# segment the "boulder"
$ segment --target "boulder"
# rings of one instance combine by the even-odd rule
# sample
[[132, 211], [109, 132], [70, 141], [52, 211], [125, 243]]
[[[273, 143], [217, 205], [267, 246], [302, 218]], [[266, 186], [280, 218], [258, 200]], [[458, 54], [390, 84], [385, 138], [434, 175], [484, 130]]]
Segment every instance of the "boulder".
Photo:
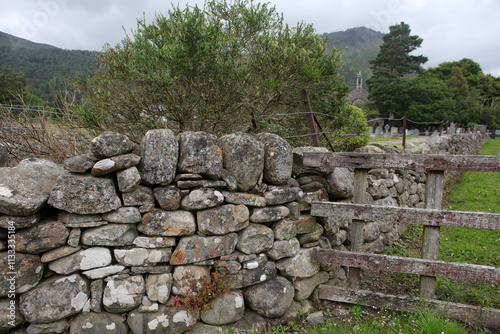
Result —
[[38, 285], [29, 291], [21, 295], [19, 303], [20, 311], [29, 323], [50, 323], [73, 315], [81, 312], [86, 304], [89, 302], [89, 289], [87, 281], [77, 274], [69, 276], [58, 276], [49, 278]]
[[307, 299], [312, 295], [313, 291], [317, 286], [326, 282], [329, 280], [329, 275], [326, 271], [321, 271], [316, 274], [308, 278], [296, 279], [293, 283], [294, 289], [295, 287], [295, 292], [294, 299], [299, 301], [302, 300]]
[[61, 275], [68, 275], [80, 270], [87, 270], [106, 266], [112, 263], [111, 251], [107, 248], [101, 247], [92, 247], [59, 259], [49, 263], [49, 269]]
[[25, 322], [24, 316], [21, 313], [19, 309], [19, 303], [17, 298], [0, 298], [0, 332], [4, 333], [8, 333], [18, 326]]
[[131, 167], [116, 172], [118, 187], [119, 191], [124, 193], [129, 192], [133, 190], [140, 184], [141, 178], [140, 174], [136, 166]]
[[135, 146], [133, 142], [126, 136], [122, 134], [106, 131], [101, 134], [93, 139], [90, 144], [90, 150], [96, 158], [101, 159], [110, 157], [122, 154], [128, 153], [134, 150]]
[[263, 173], [264, 165], [264, 151], [262, 143], [249, 134], [241, 133], [235, 133], [220, 137], [218, 143], [222, 150], [223, 156], [223, 167], [236, 179], [238, 191], [247, 191], [253, 188], [259, 181]]
[[145, 291], [145, 283], [143, 278], [140, 274], [136, 276], [130, 276], [123, 278], [110, 278], [105, 286], [103, 296], [103, 305], [106, 310], [111, 313], [121, 313], [129, 311], [140, 305]]
[[172, 277], [173, 279], [172, 289], [172, 293], [176, 295], [186, 296], [195, 294], [199, 292], [203, 287], [206, 282], [211, 282], [210, 270], [208, 266], [190, 265], [185, 266], [179, 266], [175, 267]]
[[258, 195], [246, 193], [238, 193], [234, 192], [222, 191], [224, 197], [226, 202], [238, 205], [244, 205], [254, 207], [266, 207], [266, 201], [264, 197]]
[[277, 261], [276, 266], [280, 271], [281, 275], [288, 277], [299, 278], [305, 278], [310, 277], [314, 275], [319, 272], [320, 268], [319, 263], [315, 262], [312, 257], [314, 250], [312, 247], [307, 249], [300, 249], [299, 254], [292, 258], [285, 258]]
[[200, 174], [211, 179], [220, 179], [222, 176], [223, 163], [222, 162], [222, 152], [220, 148], [217, 144], [217, 137], [211, 134], [208, 134], [204, 132], [197, 132], [187, 131], [181, 133], [179, 136], [179, 159], [177, 168], [180, 172]]
[[249, 209], [244, 205], [237, 205], [229, 204], [218, 207], [197, 212], [197, 222], [199, 231], [208, 235], [224, 235], [233, 232], [237, 232], [249, 226]]
[[146, 133], [141, 142], [141, 162], [139, 166], [139, 170], [141, 174], [142, 181], [151, 185], [167, 185], [171, 183], [175, 177], [179, 151], [179, 145], [172, 130], [166, 129], [150, 130]]
[[97, 178], [92, 176], [72, 174], [65, 174], [59, 177], [53, 188], [48, 200], [48, 204], [58, 209], [77, 214], [94, 214], [112, 211], [117, 209], [122, 205], [120, 199], [117, 195], [113, 179], [106, 177], [101, 177]]
[[330, 198], [335, 199], [343, 199], [352, 198], [354, 193], [354, 173], [350, 171], [346, 168], [334, 168], [333, 172], [327, 176], [327, 182], [328, 185], [327, 190]]
[[168, 298], [169, 300], [173, 279], [172, 274], [168, 273], [169, 274], [151, 274], [147, 276], [146, 283], [146, 291], [148, 298], [152, 301], [157, 301], [162, 304], [167, 304]]
[[264, 225], [252, 223], [245, 229], [238, 233], [237, 249], [246, 254], [254, 254], [265, 251], [269, 249], [273, 246], [274, 236], [273, 231], [268, 227]]
[[278, 260], [287, 257], [293, 257], [298, 254], [300, 247], [300, 242], [295, 238], [287, 240], [275, 241], [271, 249], [267, 250], [266, 253], [270, 258], [274, 260]]
[[168, 187], [157, 187], [153, 189], [153, 193], [156, 200], [159, 204], [162, 209], [169, 211], [175, 210], [179, 209], [181, 201], [180, 189], [174, 186], [170, 186]]
[[200, 317], [203, 322], [210, 325], [224, 325], [234, 323], [241, 319], [243, 317], [245, 308], [243, 294], [239, 291], [234, 291], [230, 293], [223, 295], [211, 301], [208, 305], [208, 307], [200, 312]]
[[229, 287], [234, 290], [239, 289], [261, 283], [271, 279], [275, 277], [277, 272], [276, 267], [273, 261], [268, 261], [263, 265], [257, 267], [253, 269], [242, 269], [236, 273], [229, 275]]
[[293, 159], [292, 148], [286, 140], [274, 134], [268, 133], [260, 133], [254, 137], [264, 145], [264, 181], [265, 181], [271, 184], [282, 185], [287, 183], [292, 173], [292, 163]]
[[214, 207], [221, 205], [224, 200], [224, 197], [220, 191], [210, 188], [200, 188], [192, 191], [186, 196], [182, 199], [181, 203], [181, 207], [185, 210], [199, 210], [206, 209]]
[[41, 217], [40, 213], [36, 213], [33, 215], [21, 217], [19, 216], [0, 216], [0, 228], [8, 229], [8, 228], [13, 226], [16, 230], [28, 228], [36, 224], [41, 221]]
[[106, 213], [102, 214], [102, 219], [111, 223], [135, 224], [141, 222], [142, 218], [138, 208], [134, 207], [121, 207], [116, 210]]
[[293, 301], [294, 293], [294, 289], [291, 283], [285, 278], [277, 275], [275, 278], [266, 282], [252, 286], [246, 290], [246, 300], [248, 307], [261, 315], [272, 318], [283, 316]]
[[0, 167], [0, 212], [8, 215], [19, 216], [29, 216], [34, 214], [46, 205], [51, 192], [59, 177], [67, 172], [65, 169], [54, 163], [41, 159], [25, 159], [19, 163], [16, 167]]
[[74, 173], [78, 173], [82, 174], [87, 172], [92, 169], [97, 160], [95, 157], [88, 155], [80, 155], [72, 157], [71, 157], [64, 161], [63, 166], [65, 169], [69, 171]]
[[299, 199], [303, 196], [303, 192], [301, 188], [297, 187], [289, 187], [287, 188], [281, 188], [272, 190], [265, 193], [264, 196], [266, 200], [266, 204], [270, 206], [283, 204], [295, 201]]

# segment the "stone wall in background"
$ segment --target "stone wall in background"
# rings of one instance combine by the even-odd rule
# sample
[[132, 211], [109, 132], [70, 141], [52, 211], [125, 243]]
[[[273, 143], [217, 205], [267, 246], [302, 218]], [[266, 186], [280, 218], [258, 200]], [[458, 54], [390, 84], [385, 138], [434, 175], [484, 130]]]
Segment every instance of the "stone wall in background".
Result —
[[[268, 318], [292, 318], [299, 312], [310, 312], [315, 288], [320, 284], [347, 285], [345, 269], [338, 266], [324, 266], [310, 261], [314, 247], [342, 249], [349, 248], [349, 222], [334, 218], [312, 217], [309, 213], [311, 201], [350, 201], [353, 194], [353, 171], [342, 168], [311, 168], [302, 166], [302, 152], [309, 150], [328, 151], [323, 148], [304, 147], [292, 149], [284, 139], [272, 134], [251, 135], [238, 132], [218, 138], [202, 132], [185, 132], [177, 137], [169, 130], [150, 130], [137, 148], [125, 135], [106, 132], [92, 140], [89, 154], [68, 159], [62, 166], [40, 159], [28, 159], [11, 168], [0, 168], [0, 289], [0, 332], [22, 326], [18, 333], [174, 333], [194, 330], [206, 333], [217, 330], [216, 326], [230, 326], [238, 333], [264, 330]], [[422, 171], [370, 170], [368, 177], [367, 202], [394, 206], [424, 207], [425, 175]], [[409, 148], [410, 153], [433, 153], [474, 154], [487, 140], [486, 135], [467, 135], [433, 137], [418, 147]], [[198, 292], [215, 271], [224, 274], [224, 283], [233, 291], [212, 301], [211, 308], [198, 313], [171, 304], [174, 299]], [[365, 228], [365, 250], [378, 253], [399, 237], [406, 227], [382, 222], [368, 222]], [[367, 146], [360, 151], [401, 153], [396, 146]]]

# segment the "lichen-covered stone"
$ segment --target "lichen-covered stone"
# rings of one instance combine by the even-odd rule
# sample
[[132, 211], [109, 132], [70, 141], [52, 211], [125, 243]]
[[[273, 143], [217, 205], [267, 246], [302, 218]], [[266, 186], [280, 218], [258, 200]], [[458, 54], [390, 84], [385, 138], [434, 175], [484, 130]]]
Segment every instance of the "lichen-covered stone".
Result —
[[100, 334], [104, 333], [109, 334], [127, 334], [129, 329], [126, 323], [126, 318], [121, 315], [104, 312], [97, 313], [84, 313], [79, 315], [72, 319], [69, 334]]
[[280, 271], [281, 275], [288, 277], [305, 278], [310, 277], [316, 274], [320, 269], [320, 264], [313, 260], [313, 256], [314, 248], [309, 248], [307, 249], [300, 249], [299, 253], [295, 257], [291, 258], [285, 258], [280, 260], [276, 262], [276, 266]]
[[292, 167], [293, 171], [293, 175], [300, 177], [300, 176], [305, 175], [316, 175], [325, 176], [331, 174], [334, 168], [332, 167], [309, 167], [303, 165], [303, 156], [304, 152], [329, 152], [327, 148], [321, 147], [297, 147], [292, 149], [293, 159], [293, 165]]
[[216, 136], [202, 132], [185, 131], [179, 135], [179, 154], [178, 169], [180, 172], [197, 173], [212, 179], [220, 179], [222, 175], [223, 164], [222, 163], [222, 152], [220, 148], [217, 144], [217, 140]]
[[23, 316], [19, 310], [19, 302], [17, 298], [0, 298], [0, 331], [3, 333], [8, 333], [18, 326], [22, 324], [25, 320]]
[[299, 235], [297, 237], [301, 245], [302, 245], [314, 242], [319, 240], [322, 235], [323, 235], [324, 229], [319, 223], [315, 223], [311, 231], [311, 232]]
[[210, 270], [208, 266], [190, 265], [180, 266], [175, 267], [172, 277], [173, 278], [172, 291], [173, 294], [178, 295], [185, 296], [198, 293], [203, 287], [205, 282], [211, 282]]
[[82, 234], [81, 241], [83, 245], [94, 246], [121, 246], [132, 245], [138, 234], [135, 224], [107, 224], [107, 225], [86, 229]]
[[123, 278], [109, 279], [104, 289], [103, 298], [103, 303], [104, 307], [108, 312], [115, 313], [121, 313], [129, 311], [140, 305], [143, 296], [145, 292], [145, 283], [142, 275], [137, 275], [135, 276], [130, 276]]
[[223, 164], [225, 169], [236, 179], [239, 191], [247, 191], [251, 189], [257, 184], [263, 173], [264, 165], [264, 152], [263, 145], [251, 135], [243, 133], [235, 133], [221, 137], [218, 142], [223, 154]]
[[108, 174], [114, 172], [124, 170], [131, 167], [138, 165], [141, 159], [141, 157], [131, 153], [127, 154], [115, 156], [101, 160], [95, 163], [91, 171], [91, 175], [96, 176], [100, 176]]
[[264, 194], [266, 201], [267, 205], [271, 206], [276, 205], [284, 204], [286, 203], [295, 201], [299, 199], [303, 196], [303, 191], [298, 187], [292, 187], [290, 188], [281, 188], [269, 191]]
[[208, 307], [200, 312], [200, 317], [203, 322], [210, 325], [224, 325], [234, 323], [242, 318], [245, 310], [244, 303], [244, 299], [242, 293], [238, 291], [235, 291], [221, 296], [211, 301]]
[[310, 215], [301, 215], [297, 221], [296, 227], [297, 229], [296, 230], [297, 234], [302, 234], [311, 233], [313, 230], [315, 226], [316, 222], [316, 218]]
[[266, 253], [271, 259], [276, 260], [287, 257], [293, 257], [298, 254], [300, 247], [300, 242], [295, 238], [287, 240], [275, 241], [271, 249], [267, 250]]
[[288, 240], [294, 238], [297, 234], [297, 226], [298, 220], [294, 220], [286, 218], [275, 222], [271, 225], [272, 229], [276, 240]]
[[144, 215], [142, 223], [138, 225], [138, 230], [143, 233], [152, 236], [170, 236], [174, 237], [181, 236], [189, 236], [194, 234], [196, 230], [195, 216], [190, 212], [181, 210], [171, 211], [167, 211], [160, 209], [153, 209], [153, 210]]
[[226, 202], [238, 205], [244, 205], [254, 207], [265, 207], [267, 204], [265, 198], [262, 196], [257, 195], [248, 193], [238, 193], [234, 192], [222, 191], [224, 197]]
[[163, 305], [159, 305], [158, 311], [154, 312], [146, 313], [141, 312], [137, 309], [132, 311], [128, 314], [127, 321], [131, 331], [134, 334], [150, 333], [153, 334], [170, 334], [183, 333], [190, 330], [198, 317], [198, 313], [189, 314], [185, 308], [171, 307]]
[[234, 274], [229, 274], [229, 287], [234, 290], [239, 289], [270, 280], [276, 276], [277, 270], [274, 261], [268, 261], [264, 265], [255, 267], [254, 269], [242, 269], [238, 272]]
[[75, 253], [81, 250], [81, 247], [73, 247], [68, 245], [64, 245], [64, 246], [48, 251], [42, 254], [41, 261], [43, 263], [48, 263]]
[[246, 292], [246, 300], [248, 307], [261, 315], [272, 318], [284, 315], [293, 300], [294, 294], [294, 289], [291, 283], [286, 279], [277, 275], [275, 278], [266, 282], [252, 286]]
[[[154, 207], [154, 199], [153, 190], [148, 187], [139, 185], [132, 190], [128, 192], [122, 194], [123, 200], [123, 206], [138, 206], [141, 213], [144, 212], [149, 211], [149, 209]], [[145, 209], [147, 210], [141, 210], [141, 208]]]
[[239, 231], [245, 228], [249, 225], [249, 211], [247, 207], [243, 205], [235, 205], [229, 204], [218, 207], [197, 212], [197, 222], [199, 231], [208, 235], [222, 235]]
[[19, 216], [29, 216], [34, 214], [44, 207], [48, 200], [51, 192], [58, 178], [68, 171], [56, 164], [46, 160], [40, 159], [25, 159], [19, 163], [16, 167], [0, 167], [0, 211], [6, 215]]
[[8, 229], [9, 227], [13, 227], [17, 230], [21, 229], [28, 228], [36, 224], [41, 221], [41, 217], [40, 213], [36, 213], [36, 214], [28, 216], [23, 217], [17, 216], [0, 216], [0, 228]]
[[308, 278], [296, 279], [293, 283], [295, 290], [294, 300], [301, 300], [308, 299], [311, 295], [314, 289], [319, 285], [325, 283], [329, 280], [329, 275], [326, 271], [321, 271], [316, 274]]
[[200, 189], [196, 189], [192, 191], [186, 196], [182, 199], [181, 203], [181, 207], [185, 210], [199, 210], [206, 209], [218, 206], [224, 201], [224, 197], [220, 191], [210, 188], [202, 188]]
[[236, 233], [230, 233], [224, 236], [215, 236], [207, 237], [193, 236], [181, 238], [175, 250], [172, 255], [170, 262], [171, 265], [179, 265], [193, 263], [215, 258], [225, 255], [231, 254], [235, 249], [238, 237]]
[[107, 266], [94, 269], [87, 270], [82, 272], [82, 274], [89, 278], [89, 279], [96, 280], [107, 277], [108, 276], [115, 275], [124, 272], [124, 271], [126, 267], [122, 265], [109, 265], [111, 266]]
[[252, 223], [245, 229], [238, 233], [238, 242], [236, 247], [242, 252], [246, 254], [254, 254], [265, 251], [269, 249], [273, 246], [274, 239], [274, 235], [272, 230], [268, 227], [264, 225], [260, 224], [256, 224]]
[[29, 291], [20, 296], [20, 310], [26, 320], [32, 323], [50, 323], [70, 316], [78, 313], [82, 311], [89, 298], [89, 289], [87, 281], [77, 274], [69, 276], [60, 276], [52, 277], [44, 281]]
[[111, 251], [107, 248], [101, 247], [92, 247], [67, 256], [54, 261], [49, 264], [49, 269], [61, 275], [68, 275], [80, 270], [87, 270], [106, 266], [112, 263]]
[[277, 135], [269, 133], [260, 133], [255, 136], [256, 139], [263, 143], [264, 147], [264, 181], [273, 184], [281, 185], [286, 184], [292, 173], [292, 164], [293, 158], [292, 149], [286, 140]]
[[[23, 293], [28, 291], [39, 283], [43, 274], [43, 266], [38, 255], [32, 255], [28, 254], [16, 253], [14, 257], [14, 261], [12, 263], [12, 257], [9, 257], [8, 252], [2, 252], [0, 255], [0, 297], [5, 297], [14, 292], [17, 293]], [[10, 264], [12, 264], [14, 270], [11, 270]], [[12, 272], [16, 272], [13, 276]]]
[[88, 155], [80, 155], [72, 157], [71, 157], [65, 160], [63, 166], [65, 169], [71, 172], [76, 173], [80, 173], [82, 174], [87, 172], [92, 169], [97, 160], [95, 157]]
[[174, 186], [170, 186], [168, 187], [157, 187], [153, 189], [153, 193], [156, 200], [159, 204], [161, 208], [168, 211], [175, 210], [179, 209], [181, 201], [180, 189]]
[[132, 224], [141, 222], [142, 218], [139, 210], [135, 207], [121, 207], [116, 210], [106, 213], [102, 214], [102, 219], [111, 223], [117, 223]]
[[170, 259], [171, 253], [171, 248], [155, 248], [151, 249], [143, 248], [132, 248], [130, 249], [114, 249], [114, 255], [117, 262], [125, 266], [151, 266], [155, 265], [159, 263], [168, 263]]
[[127, 153], [133, 151], [135, 146], [133, 142], [126, 136], [122, 134], [116, 133], [110, 131], [106, 131], [101, 134], [93, 139], [90, 144], [90, 149], [92, 153], [95, 157], [100, 159], [114, 156]]
[[346, 168], [342, 168], [336, 167], [333, 171], [327, 178], [328, 187], [327, 190], [330, 197], [331, 198], [339, 199], [352, 198], [354, 191], [354, 173], [350, 171]]
[[108, 212], [119, 208], [122, 204], [118, 196], [112, 179], [107, 177], [101, 177], [97, 178], [91, 176], [71, 174], [65, 174], [59, 177], [53, 188], [48, 200], [48, 204], [58, 209], [72, 213], [83, 214], [92, 214]]
[[152, 185], [167, 185], [171, 183], [175, 176], [179, 152], [179, 144], [173, 132], [168, 129], [157, 129], [153, 130], [150, 130], [146, 133], [141, 142], [141, 161], [139, 168], [142, 180], [146, 183]]
[[171, 289], [173, 281], [172, 274], [168, 273], [169, 274], [151, 274], [147, 276], [146, 283], [146, 291], [148, 298], [152, 301], [157, 301], [162, 304], [166, 304], [170, 296]]
[[250, 217], [250, 221], [256, 223], [268, 223], [280, 220], [287, 217], [289, 213], [289, 209], [285, 206], [269, 206], [271, 207], [254, 208]]
[[33, 226], [27, 229], [21, 230], [15, 234], [15, 248], [17, 252], [22, 252], [36, 254], [44, 252], [64, 245], [69, 234], [69, 231], [62, 222], [55, 221], [44, 221]]
[[118, 187], [119, 191], [124, 193], [129, 192], [133, 190], [140, 184], [141, 178], [140, 174], [136, 166], [131, 167], [116, 172]]
[[139, 236], [134, 239], [134, 240], [133, 244], [140, 248], [165, 248], [172, 247], [176, 245], [176, 239], [173, 237], [152, 237]]

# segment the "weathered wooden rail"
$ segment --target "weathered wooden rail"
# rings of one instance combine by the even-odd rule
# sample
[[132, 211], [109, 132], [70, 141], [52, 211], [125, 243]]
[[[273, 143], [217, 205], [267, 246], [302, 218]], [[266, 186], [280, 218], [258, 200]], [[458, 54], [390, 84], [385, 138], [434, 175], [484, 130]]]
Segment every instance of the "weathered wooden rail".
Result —
[[[304, 152], [303, 166], [318, 167], [340, 167], [355, 168], [353, 204], [322, 202], [312, 202], [311, 212], [312, 216], [327, 217], [334, 216], [352, 219], [351, 230], [351, 252], [319, 249], [315, 252], [315, 260], [322, 263], [336, 264], [349, 267], [349, 277], [350, 289], [327, 286], [320, 286], [320, 298], [334, 301], [380, 307], [397, 310], [407, 311], [413, 308], [430, 307], [446, 312], [453, 319], [481, 322], [488, 327], [500, 328], [500, 310], [445, 302], [434, 299], [436, 277], [456, 278], [495, 284], [500, 284], [500, 268], [468, 264], [438, 261], [438, 253], [440, 226], [500, 230], [500, 214], [472, 212], [448, 211], [441, 210], [444, 179], [444, 171], [481, 171], [500, 172], [500, 157], [484, 156], [422, 155], [400, 154], [332, 153]], [[426, 193], [426, 209], [420, 209], [366, 205], [365, 200], [368, 170], [376, 168], [422, 170], [427, 170]], [[361, 253], [363, 238], [364, 221], [382, 221], [424, 225], [423, 234], [422, 259], [417, 259]], [[407, 273], [420, 275], [420, 298], [387, 295], [359, 290], [361, 268], [383, 271]]]

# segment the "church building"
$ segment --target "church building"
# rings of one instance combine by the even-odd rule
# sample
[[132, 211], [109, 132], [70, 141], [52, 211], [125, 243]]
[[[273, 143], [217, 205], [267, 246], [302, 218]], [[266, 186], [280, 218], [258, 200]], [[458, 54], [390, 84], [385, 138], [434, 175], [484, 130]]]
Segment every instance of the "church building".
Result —
[[357, 85], [356, 89], [355, 89], [348, 94], [348, 98], [349, 104], [353, 105], [357, 105], [364, 102], [369, 102], [368, 97], [369, 93], [362, 87], [363, 78], [361, 72], [360, 70], [357, 76]]

